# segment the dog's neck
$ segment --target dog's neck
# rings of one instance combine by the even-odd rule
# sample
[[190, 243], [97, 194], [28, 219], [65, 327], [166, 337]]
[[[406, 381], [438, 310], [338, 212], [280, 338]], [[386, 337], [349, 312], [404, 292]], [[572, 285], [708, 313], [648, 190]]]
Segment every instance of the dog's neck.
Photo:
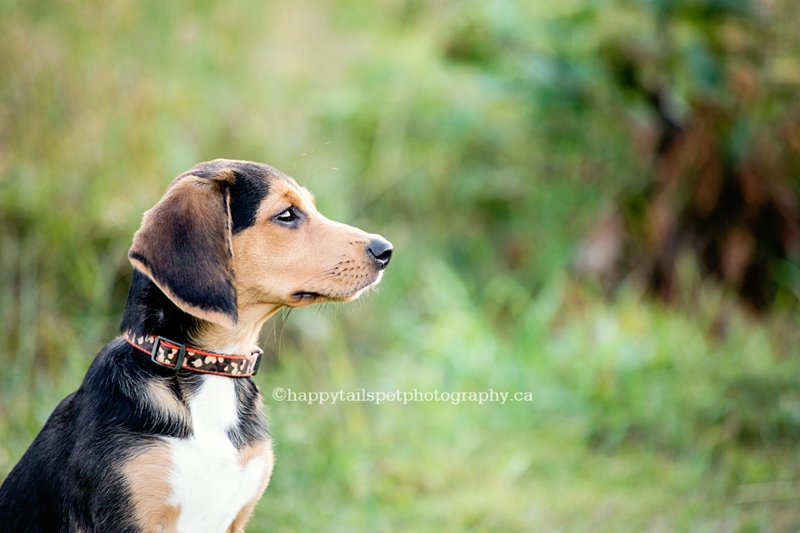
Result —
[[134, 268], [129, 294], [120, 328], [122, 332], [129, 332], [140, 335], [159, 335], [176, 342], [211, 352], [234, 354], [251, 352], [257, 345], [261, 328], [268, 319], [280, 310], [281, 306], [272, 304], [260, 304], [240, 308], [237, 324], [233, 328], [224, 327], [198, 318], [181, 310], [145, 275]]
[[260, 304], [240, 308], [237, 324], [231, 328], [208, 322], [202, 322], [193, 339], [194, 346], [204, 350], [222, 353], [249, 353], [253, 348], [258, 346], [258, 341], [261, 329], [265, 322], [280, 310], [282, 306], [270, 304]]

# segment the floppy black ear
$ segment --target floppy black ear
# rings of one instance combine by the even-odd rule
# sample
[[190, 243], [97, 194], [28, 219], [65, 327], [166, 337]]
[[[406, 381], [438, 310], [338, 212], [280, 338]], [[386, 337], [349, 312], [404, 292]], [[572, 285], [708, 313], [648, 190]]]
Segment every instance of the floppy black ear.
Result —
[[134, 236], [133, 243], [128, 255], [132, 265], [148, 276], [174, 304], [189, 314], [229, 327], [235, 324], [238, 318], [234, 280], [229, 188], [233, 180], [232, 174], [224, 172], [210, 179], [189, 175], [180, 177], [173, 183], [159, 202], [144, 214], [141, 226]]

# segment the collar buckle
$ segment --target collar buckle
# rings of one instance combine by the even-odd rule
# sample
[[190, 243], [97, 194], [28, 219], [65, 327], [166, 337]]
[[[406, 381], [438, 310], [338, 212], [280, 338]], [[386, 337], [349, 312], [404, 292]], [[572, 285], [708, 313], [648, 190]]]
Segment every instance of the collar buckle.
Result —
[[[186, 354], [186, 345], [171, 340], [161, 336], [156, 336], [150, 356], [151, 361], [157, 365], [174, 370], [175, 375], [181, 370]], [[175, 366], [158, 361], [157, 357], [159, 348], [162, 341], [165, 341], [175, 346], [179, 349], [178, 357]]]

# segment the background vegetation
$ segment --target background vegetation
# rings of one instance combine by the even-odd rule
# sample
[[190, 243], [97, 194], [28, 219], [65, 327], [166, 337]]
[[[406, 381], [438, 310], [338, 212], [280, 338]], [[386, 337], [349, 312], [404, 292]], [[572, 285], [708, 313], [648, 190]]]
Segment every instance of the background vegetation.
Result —
[[[799, 9], [793, 0], [565, 0], [560, 2], [363, 0], [271, 2], [54, 2], [6, 0], [0, 3], [0, 408], [0, 479], [10, 470], [60, 399], [77, 387], [95, 352], [116, 333], [130, 275], [125, 253], [143, 212], [157, 200], [172, 177], [200, 161], [222, 156], [271, 162], [314, 190], [323, 213], [389, 236], [398, 251], [379, 291], [353, 306], [302, 310], [267, 325], [264, 340], [271, 362], [257, 380], [269, 399], [273, 387], [311, 390], [474, 390], [533, 391], [535, 402], [487, 405], [434, 403], [310, 405], [267, 401], [279, 459], [273, 481], [251, 524], [250, 531], [569, 531], [602, 530], [785, 531], [800, 529], [800, 372], [798, 316], [800, 261], [796, 232], [800, 133]], [[703, 183], [771, 191], [758, 206], [778, 204], [776, 218], [740, 217], [751, 204], [716, 195], [724, 221], [699, 217], [690, 200]], [[744, 288], [754, 279], [762, 289], [754, 300]], [[724, 240], [735, 225], [746, 237]], [[667, 263], [659, 254], [674, 242]]]

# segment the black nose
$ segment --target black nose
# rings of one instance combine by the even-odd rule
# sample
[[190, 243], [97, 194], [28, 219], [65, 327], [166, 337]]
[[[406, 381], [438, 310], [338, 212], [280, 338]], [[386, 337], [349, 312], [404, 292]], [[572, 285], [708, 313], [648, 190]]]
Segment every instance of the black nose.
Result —
[[387, 266], [391, 259], [393, 248], [391, 243], [383, 239], [375, 239], [367, 244], [366, 251], [373, 260], [378, 268], [382, 270]]

